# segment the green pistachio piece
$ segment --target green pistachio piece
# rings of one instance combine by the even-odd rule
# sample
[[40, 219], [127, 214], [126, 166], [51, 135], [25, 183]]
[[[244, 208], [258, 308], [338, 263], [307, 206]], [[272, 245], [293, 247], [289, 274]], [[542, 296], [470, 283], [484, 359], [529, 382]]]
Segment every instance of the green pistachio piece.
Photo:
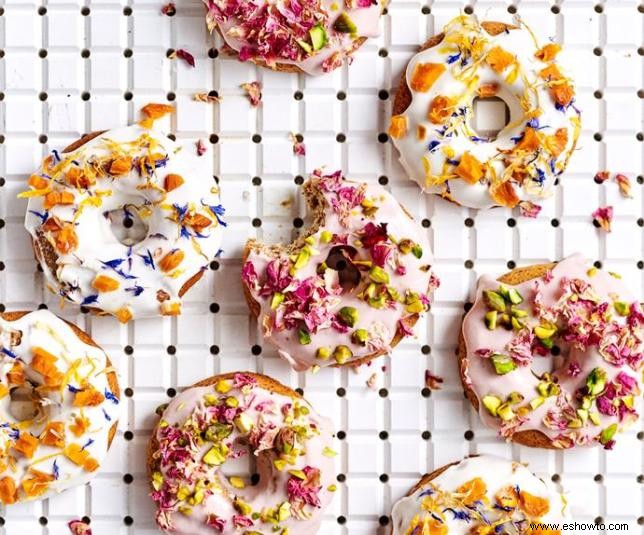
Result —
[[584, 426], [589, 417], [589, 411], [585, 409], [577, 409], [576, 412], [577, 415], [581, 421]]
[[370, 271], [369, 275], [372, 281], [383, 284], [388, 284], [390, 281], [388, 273], [382, 268], [378, 266], [373, 266]]
[[484, 290], [483, 294], [485, 301], [488, 307], [499, 312], [506, 312], [506, 303], [504, 298], [499, 294], [493, 291], [489, 290]]
[[277, 520], [278, 522], [282, 522], [284, 521], [291, 516], [290, 510], [291, 506], [289, 502], [285, 500], [279, 507], [277, 513]]
[[528, 312], [525, 310], [517, 308], [513, 306], [511, 308], [511, 315], [517, 318], [524, 318], [528, 316]]
[[358, 345], [365, 345], [369, 338], [369, 332], [365, 329], [357, 329], [352, 333], [351, 338], [352, 342]]
[[602, 368], [596, 367], [591, 371], [586, 380], [586, 384], [588, 391], [589, 395], [596, 396], [600, 394], [604, 389], [606, 385], [607, 378], [607, 374]]
[[542, 324], [533, 328], [534, 333], [537, 338], [541, 340], [548, 339], [555, 335], [557, 331], [557, 327], [551, 324]]
[[357, 26], [345, 12], [342, 12], [338, 17], [334, 23], [333, 28], [336, 32], [350, 34], [354, 35], [357, 31]]
[[614, 307], [616, 312], [621, 316], [628, 316], [630, 309], [630, 307], [628, 303], [621, 301], [616, 301], [612, 303]]
[[512, 405], [522, 402], [524, 400], [524, 396], [520, 393], [516, 391], [512, 391], [509, 395], [506, 400], [506, 402]]
[[152, 476], [152, 485], [155, 490], [160, 490], [163, 484], [163, 480], [164, 480], [162, 473], [158, 471], [155, 471]]
[[517, 305], [523, 302], [523, 298], [521, 294], [514, 288], [510, 288], [507, 292], [507, 298], [513, 305]]
[[242, 515], [247, 516], [252, 513], [252, 508], [249, 504], [245, 502], [239, 497], [235, 497], [233, 504], [236, 510]]
[[600, 439], [600, 444], [605, 444], [609, 442], [615, 435], [618, 429], [618, 425], [615, 423], [607, 427], [601, 432]]
[[298, 329], [298, 339], [300, 344], [303, 345], [307, 345], [311, 343], [311, 338], [310, 334], [306, 328], [302, 328]]
[[535, 410], [545, 402], [545, 398], [540, 396], [533, 399], [529, 402], [529, 404], [532, 410]]
[[574, 418], [570, 420], [569, 420], [567, 424], [567, 427], [571, 429], [578, 429], [582, 427], [583, 423], [581, 419], [579, 418]]
[[329, 348], [325, 347], [321, 347], [317, 349], [316, 354], [316, 358], [323, 360], [327, 360], [330, 356], [331, 355], [331, 351]]
[[237, 428], [240, 432], [246, 434], [250, 432], [254, 424], [252, 419], [245, 413], [242, 413], [234, 418], [233, 422]]
[[320, 237], [320, 243], [325, 244], [326, 244], [330, 243], [333, 237], [333, 233], [327, 230], [325, 230], [321, 232]]
[[285, 297], [282, 293], [278, 292], [274, 292], [272, 297], [271, 300], [270, 306], [272, 310], [274, 310], [284, 301]]
[[591, 422], [595, 425], [600, 425], [601, 421], [600, 417], [598, 412], [589, 412], [589, 418]]
[[302, 40], [297, 40], [298, 45], [309, 54], [311, 54], [313, 50], [311, 46], [306, 41]]
[[422, 313], [425, 309], [425, 305], [419, 300], [418, 300], [406, 305], [406, 311], [410, 313], [414, 313], [417, 314]]
[[499, 354], [493, 354], [490, 358], [491, 361], [497, 374], [504, 375], [516, 369], [517, 367], [516, 363], [508, 356]]
[[311, 39], [312, 47], [314, 51], [318, 51], [323, 48], [326, 44], [328, 40], [327, 35], [325, 28], [320, 24], [318, 24], [309, 30], [309, 34]]
[[369, 298], [373, 298], [376, 294], [377, 286], [375, 283], [369, 283], [367, 287], [365, 289], [363, 293], [363, 297], [369, 299]]
[[554, 345], [554, 340], [551, 338], [546, 338], [548, 339], [539, 340], [539, 343], [541, 343], [541, 345], [548, 349], [552, 349]]
[[216, 423], [209, 426], [204, 433], [204, 439], [211, 442], [219, 442], [223, 440], [229, 436], [233, 431], [233, 426], [229, 424]]
[[482, 402], [484, 406], [492, 416], [497, 416], [497, 410], [501, 405], [503, 401], [499, 398], [491, 395], [483, 396]]
[[494, 310], [491, 310], [486, 313], [484, 317], [485, 324], [488, 329], [492, 330], [496, 329], [497, 325], [497, 321], [498, 311]]
[[508, 403], [504, 403], [497, 408], [497, 414], [502, 420], [507, 421], [511, 420], [515, 417], [515, 413], [511, 407]]
[[237, 398], [233, 396], [230, 396], [225, 399], [225, 403], [228, 407], [235, 408], [239, 406], [239, 402]]
[[308, 262], [310, 258], [310, 251], [308, 247], [303, 247], [298, 253], [293, 266], [293, 269], [298, 270], [305, 266]]
[[219, 393], [220, 393], [224, 394], [229, 392], [232, 388], [232, 382], [227, 380], [220, 380], [216, 383], [215, 388], [215, 390]]
[[340, 345], [335, 348], [333, 353], [333, 357], [338, 364], [342, 364], [346, 362], [353, 357], [353, 354], [349, 347], [345, 345]]
[[411, 252], [414, 245], [414, 242], [409, 239], [405, 238], [400, 240], [398, 244], [398, 248], [402, 254], [407, 254]]
[[420, 259], [422, 257], [423, 253], [422, 247], [418, 244], [414, 244], [414, 246], [412, 248], [412, 254], [418, 259]]
[[386, 299], [384, 295], [380, 295], [380, 296], [372, 298], [369, 298], [368, 302], [369, 306], [374, 307], [372, 308], [380, 309], [384, 307], [386, 303]]
[[203, 462], [209, 465], [219, 466], [223, 464], [226, 460], [229, 452], [229, 448], [222, 442], [220, 442], [211, 447], [209, 451], [205, 454], [203, 458]]
[[356, 308], [352, 307], [342, 307], [339, 312], [338, 315], [341, 321], [346, 325], [350, 327], [355, 326], [358, 320], [358, 312]]
[[513, 329], [516, 330], [520, 330], [525, 326], [524, 323], [519, 320], [515, 317], [512, 317], [511, 320], [511, 324]]
[[558, 395], [560, 391], [560, 387], [556, 383], [550, 382], [545, 382], [541, 381], [537, 386], [537, 390], [542, 397], [550, 397]]

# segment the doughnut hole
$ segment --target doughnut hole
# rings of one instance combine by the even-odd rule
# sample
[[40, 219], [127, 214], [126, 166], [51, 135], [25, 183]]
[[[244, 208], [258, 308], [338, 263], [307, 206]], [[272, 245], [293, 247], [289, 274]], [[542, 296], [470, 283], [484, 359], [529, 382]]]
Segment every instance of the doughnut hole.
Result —
[[147, 224], [141, 217], [135, 204], [126, 204], [121, 208], [117, 208], [103, 214], [114, 237], [122, 244], [129, 247], [137, 244], [145, 240], [148, 234], [149, 228]]
[[10, 397], [9, 412], [14, 419], [18, 422], [29, 421], [33, 420], [43, 412], [43, 407], [40, 397], [34, 387], [28, 382], [24, 385], [13, 388], [10, 392]]
[[491, 140], [496, 139], [498, 135], [510, 122], [511, 113], [506, 101], [498, 96], [482, 97], [484, 96], [478, 96], [474, 98], [472, 106], [473, 112], [473, 119], [471, 125], [479, 137]]

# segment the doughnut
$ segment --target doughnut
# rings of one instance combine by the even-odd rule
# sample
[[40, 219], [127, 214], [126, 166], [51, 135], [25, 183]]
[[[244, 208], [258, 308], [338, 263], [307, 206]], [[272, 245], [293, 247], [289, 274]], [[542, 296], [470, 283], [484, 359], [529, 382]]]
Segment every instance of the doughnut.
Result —
[[514, 270], [496, 280], [489, 276], [480, 277], [475, 303], [464, 318], [459, 349], [460, 370], [465, 392], [485, 424], [498, 431], [501, 437], [524, 445], [551, 449], [598, 445], [611, 450], [618, 434], [638, 420], [644, 365], [644, 315], [640, 304], [630, 295], [617, 274], [603, 271], [587, 263], [581, 255], [575, 254], [555, 264], [536, 265]]
[[[501, 206], [513, 208], [523, 201], [533, 203], [551, 195], [554, 182], [563, 172], [576, 146], [581, 127], [580, 113], [575, 104], [575, 89], [556, 60], [561, 46], [552, 42], [542, 45], [529, 28], [522, 23], [518, 26], [495, 22], [478, 22], [474, 16], [459, 16], [448, 23], [440, 34], [430, 39], [408, 64], [394, 102], [389, 134], [400, 155], [400, 161], [407, 175], [426, 192], [437, 194], [462, 206], [479, 209]], [[502, 99], [509, 111], [509, 123], [494, 137], [479, 136], [473, 127], [474, 101], [478, 99]]]
[[[183, 295], [200, 279], [208, 265], [220, 250], [223, 207], [219, 200], [219, 189], [209, 170], [209, 160], [196, 154], [195, 150], [174, 141], [150, 127], [151, 123], [144, 121], [138, 125], [87, 135], [61, 152], [54, 150], [44, 160], [39, 170], [29, 178], [30, 190], [24, 193], [29, 199], [25, 225], [31, 236], [36, 258], [42, 268], [49, 289], [67, 300], [100, 313], [113, 315], [124, 323], [135, 317], [180, 314]], [[147, 115], [166, 112], [162, 105], [149, 105], [143, 110]]]
[[[238, 372], [215, 376], [197, 383], [180, 394], [165, 408], [150, 441], [147, 463], [152, 487], [152, 497], [157, 506], [156, 521], [163, 532], [177, 535], [236, 534], [280, 534], [299, 535], [316, 533], [320, 526], [324, 509], [328, 506], [336, 488], [332, 445], [333, 435], [331, 422], [315, 413], [313, 409], [298, 393], [268, 377], [248, 372]], [[256, 480], [248, 478], [246, 459], [255, 466]]]
[[479, 455], [470, 457], [442, 467], [423, 477], [409, 493], [395, 504], [392, 511], [392, 526], [391, 535], [440, 535], [453, 534], [492, 535], [496, 533], [521, 533], [527, 535], [555, 534], [561, 531], [530, 527], [529, 522], [557, 523], [570, 518], [565, 498], [550, 485], [541, 480], [522, 464], [491, 455]]
[[421, 314], [428, 310], [433, 291], [440, 283], [431, 270], [432, 254], [426, 235], [394, 197], [379, 185], [346, 181], [339, 170], [328, 176], [317, 170], [303, 186], [303, 192], [312, 215], [313, 224], [301, 237], [289, 246], [269, 246], [252, 239], [245, 246], [242, 276], [246, 297], [252, 314], [259, 319], [264, 337], [277, 347], [280, 355], [297, 371], [331, 365], [358, 365], [389, 352], [404, 336], [413, 334], [413, 327]]
[[103, 350], [83, 331], [46, 310], [6, 312], [0, 315], [0, 405], [3, 417], [0, 426], [0, 502], [6, 505], [50, 497], [69, 488], [85, 484], [92, 478], [105, 458], [116, 433], [120, 393], [115, 371]]
[[329, 72], [352, 60], [352, 54], [370, 37], [379, 36], [379, 19], [386, 2], [385, 0], [287, 0], [280, 2], [268, 0], [255, 0], [249, 3], [238, 0], [203, 0], [207, 10], [206, 19], [208, 31], [217, 30], [224, 39], [227, 52], [238, 57], [242, 61], [251, 61], [259, 65], [280, 71], [295, 73], [302, 72], [312, 75], [317, 75]]

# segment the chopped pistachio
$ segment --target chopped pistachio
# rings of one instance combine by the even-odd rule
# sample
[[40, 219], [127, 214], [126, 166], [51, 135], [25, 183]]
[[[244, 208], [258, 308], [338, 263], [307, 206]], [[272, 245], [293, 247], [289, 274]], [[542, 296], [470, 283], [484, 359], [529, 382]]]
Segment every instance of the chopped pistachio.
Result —
[[234, 498], [233, 504], [236, 510], [242, 515], [247, 516], [252, 513], [252, 507], [238, 496]]
[[578, 429], [582, 427], [583, 423], [581, 419], [579, 418], [574, 418], [570, 420], [569, 420], [567, 424], [567, 427], [571, 429]]
[[296, 257], [295, 261], [293, 265], [293, 270], [295, 271], [305, 266], [308, 262], [310, 258], [310, 252], [308, 247], [303, 247], [299, 252]]
[[218, 422], [208, 426], [204, 434], [205, 440], [212, 442], [218, 442], [225, 439], [231, 434], [233, 430], [233, 426], [229, 424], [223, 424]]
[[340, 345], [335, 348], [333, 353], [333, 357], [338, 364], [342, 364], [346, 362], [353, 357], [353, 354], [349, 347], [345, 345]]
[[283, 302], [285, 297], [282, 293], [278, 292], [274, 292], [272, 297], [271, 300], [270, 306], [272, 310], [273, 310], [277, 309], [279, 305]]
[[326, 45], [327, 41], [327, 34], [325, 28], [321, 24], [317, 24], [317, 25], [310, 29], [309, 33], [311, 40], [313, 50], [317, 51], [321, 49]]
[[229, 482], [234, 488], [241, 489], [245, 488], [245, 483], [243, 479], [239, 477], [235, 476], [233, 476], [229, 478]]
[[186, 516], [190, 516], [192, 513], [192, 508], [190, 507], [184, 506], [180, 506], [178, 509], [180, 513]]
[[490, 308], [499, 312], [506, 312], [506, 306], [505, 299], [499, 294], [493, 291], [489, 290], [485, 290], [483, 293], [484, 298], [486, 303]]
[[[159, 425], [160, 428], [165, 428], [169, 426], [169, 423], [167, 421], [163, 420], [161, 420], [158, 425]], [[166, 405], [167, 407], [167, 404]]]
[[533, 330], [536, 337], [541, 340], [548, 339], [555, 335], [557, 332], [557, 326], [547, 323], [545, 323], [535, 327]]
[[599, 414], [599, 413], [592, 411], [594, 412], [589, 412], [589, 418], [591, 422], [595, 425], [600, 425], [601, 421]]
[[354, 327], [358, 320], [358, 313], [357, 309], [353, 307], [348, 307], [346, 306], [341, 308], [338, 314], [342, 322], [346, 325], [350, 327]]
[[289, 518], [291, 515], [290, 510], [291, 506], [289, 501], [285, 501], [279, 506], [277, 514], [277, 520], [278, 522], [282, 522]]
[[539, 339], [539, 343], [541, 343], [541, 345], [548, 349], [552, 349], [554, 346], [554, 341], [552, 338], [549, 338], [545, 339]]
[[622, 276], [618, 273], [610, 271], [609, 270], [609, 275], [616, 279], [622, 279]]
[[550, 397], [558, 395], [560, 391], [560, 387], [555, 383], [545, 381], [547, 382], [540, 382], [537, 386], [537, 390], [542, 397]]
[[521, 294], [514, 288], [510, 288], [507, 292], [507, 298], [513, 305], [517, 305], [523, 302], [523, 298]]
[[498, 311], [494, 310], [491, 310], [486, 313], [484, 317], [485, 324], [488, 329], [492, 330], [496, 329], [497, 325], [497, 321]]
[[587, 274], [589, 277], [593, 277], [596, 276], [599, 271], [600, 270], [596, 267], [591, 267], [591, 268], [587, 270]]
[[415, 314], [419, 314], [423, 312], [425, 309], [425, 305], [419, 300], [410, 303], [405, 306], [407, 312]]
[[345, 12], [341, 12], [337, 18], [333, 25], [334, 30], [340, 33], [352, 34], [352, 35], [356, 34], [357, 30], [357, 26]]
[[333, 237], [333, 233], [327, 230], [325, 230], [321, 232], [320, 237], [320, 243], [325, 244], [326, 244], [330, 243]]
[[206, 406], [213, 406], [217, 404], [219, 400], [219, 397], [211, 393], [209, 393], [204, 395], [204, 401]]
[[217, 466], [223, 464], [226, 460], [229, 452], [229, 448], [222, 442], [221, 442], [211, 447], [209, 451], [205, 454], [203, 458], [203, 462], [209, 465], [213, 465]]
[[422, 247], [418, 244], [414, 244], [414, 246], [412, 248], [412, 254], [418, 259], [420, 259], [422, 257], [423, 253]]
[[254, 425], [253, 420], [245, 413], [241, 413], [235, 417], [233, 421], [235, 425], [240, 432], [245, 434], [250, 432]]
[[607, 374], [602, 368], [596, 367], [591, 371], [586, 380], [586, 384], [589, 395], [596, 396], [600, 394], [604, 389], [606, 385], [607, 378]]
[[327, 360], [330, 356], [331, 354], [331, 350], [327, 347], [321, 347], [317, 349], [316, 354], [316, 358], [323, 360]]
[[152, 485], [154, 489], [158, 491], [162, 487], [164, 478], [163, 477], [162, 473], [158, 471], [155, 471], [152, 475]]
[[545, 402], [545, 398], [541, 396], [540, 396], [533, 399], [529, 402], [529, 404], [532, 410], [535, 410]]
[[302, 480], [306, 480], [307, 477], [305, 473], [301, 470], [289, 470], [288, 473], [293, 476], [297, 478]]
[[335, 492], [337, 489], [337, 485], [333, 484], [332, 484], [327, 487], [327, 490], [331, 492]]
[[576, 412], [577, 415], [584, 425], [587, 421], [589, 417], [589, 411], [585, 409], [577, 409]]
[[369, 273], [371, 280], [377, 283], [388, 284], [390, 280], [387, 272], [382, 268], [378, 266], [373, 266]]
[[513, 329], [516, 330], [521, 330], [525, 325], [524, 323], [519, 320], [515, 317], [512, 317], [511, 320], [511, 324]]
[[224, 394], [229, 392], [232, 388], [232, 382], [224, 379], [218, 381], [215, 385], [215, 390], [219, 393], [220, 393]]
[[365, 345], [369, 338], [369, 332], [365, 329], [357, 329], [352, 333], [351, 338], [352, 342], [358, 345]]
[[528, 316], [528, 312], [525, 310], [517, 308], [514, 306], [511, 307], [511, 315], [517, 318], [524, 318]]
[[499, 398], [491, 395], [483, 396], [482, 402], [484, 406], [492, 416], [497, 416], [497, 410], [501, 405], [503, 401]]
[[613, 304], [613, 308], [614, 306], [616, 312], [621, 316], [628, 316], [630, 309], [630, 308], [629, 304], [623, 301], [615, 301]]
[[368, 302], [369, 306], [374, 307], [372, 308], [380, 309], [384, 307], [386, 303], [386, 299], [384, 295], [383, 296], [382, 294], [377, 297], [371, 298], [369, 298]]
[[228, 407], [235, 408], [239, 406], [239, 401], [236, 397], [232, 396], [230, 396], [225, 399], [225, 403]]
[[618, 429], [618, 424], [614, 423], [602, 430], [600, 437], [600, 443], [605, 444], [612, 440]]
[[504, 403], [497, 408], [497, 414], [502, 420], [507, 421], [511, 420], [515, 417], [515, 413], [511, 407], [508, 403]]
[[334, 451], [334, 450], [327, 446], [325, 446], [322, 451], [322, 454], [327, 457], [333, 457], [337, 456], [337, 452]]
[[306, 328], [302, 328], [298, 329], [298, 339], [300, 344], [303, 345], [307, 345], [311, 343], [311, 338], [310, 334]]
[[530, 412], [531, 409], [527, 406], [523, 406], [516, 409], [516, 414], [519, 416], [527, 416]]
[[516, 391], [512, 391], [509, 395], [506, 400], [506, 402], [512, 405], [522, 402], [524, 400], [524, 396], [520, 393]]
[[412, 240], [405, 238], [406, 239], [401, 239], [398, 244], [398, 248], [402, 254], [407, 254], [411, 252], [414, 245], [414, 243]]
[[498, 375], [504, 375], [516, 369], [517, 367], [516, 363], [509, 356], [498, 354], [493, 354], [490, 358], [495, 370]]
[[280, 471], [282, 471], [286, 466], [286, 461], [285, 461], [281, 459], [275, 459], [273, 462], [274, 466]]

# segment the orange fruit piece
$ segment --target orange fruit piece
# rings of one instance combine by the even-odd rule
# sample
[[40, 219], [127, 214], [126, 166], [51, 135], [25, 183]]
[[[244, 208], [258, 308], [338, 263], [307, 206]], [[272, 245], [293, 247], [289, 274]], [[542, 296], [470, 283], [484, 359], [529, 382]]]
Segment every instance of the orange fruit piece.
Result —
[[454, 172], [470, 184], [474, 184], [485, 176], [485, 167], [476, 157], [472, 156], [469, 152], [465, 152], [462, 157], [458, 165], [455, 169]]
[[39, 439], [42, 444], [54, 447], [63, 448], [65, 444], [64, 434], [65, 436], [64, 422], [58, 421], [51, 421], [47, 423], [45, 428], [41, 434]]
[[17, 500], [17, 491], [16, 487], [15, 482], [11, 476], [6, 476], [0, 480], [0, 500], [5, 504], [14, 504]]
[[428, 115], [428, 119], [435, 124], [444, 124], [447, 119], [451, 116], [455, 102], [455, 100], [449, 97], [441, 95], [438, 95], [431, 101]]
[[41, 176], [33, 174], [29, 177], [28, 182], [29, 186], [30, 186], [37, 190], [41, 190], [46, 189], [49, 185], [49, 181]]
[[461, 501], [467, 505], [473, 504], [477, 501], [481, 500], [486, 496], [487, 490], [485, 482], [481, 478], [477, 477], [468, 481], [456, 489], [456, 493], [464, 495]]
[[34, 469], [32, 468], [29, 473], [34, 477], [23, 479], [21, 485], [26, 495], [31, 498], [41, 495], [47, 491], [50, 482], [54, 481], [54, 476]]
[[535, 53], [535, 57], [543, 62], [549, 62], [555, 59], [557, 55], [561, 50], [561, 46], [555, 43], [549, 43], [540, 49]]
[[38, 446], [39, 440], [34, 436], [29, 433], [25, 432], [20, 434], [20, 436], [13, 446], [14, 449], [23, 455], [28, 458], [32, 458], [35, 451]]
[[408, 121], [406, 116], [402, 115], [395, 115], [391, 117], [390, 124], [388, 131], [389, 136], [395, 139], [399, 139], [405, 137], [407, 130], [407, 125]]
[[540, 518], [547, 514], [550, 509], [549, 501], [548, 499], [539, 497], [531, 494], [525, 491], [521, 491], [520, 496], [520, 502], [519, 504], [522, 511], [530, 518]]
[[110, 164], [109, 173], [114, 176], [118, 176], [126, 174], [131, 171], [132, 165], [132, 158], [128, 156], [125, 156], [114, 159]]
[[509, 66], [515, 62], [515, 56], [499, 46], [496, 46], [489, 51], [486, 57], [486, 61], [491, 68], [496, 72], [500, 74]]
[[496, 182], [491, 184], [489, 191], [492, 198], [496, 203], [502, 206], [513, 208], [518, 204], [520, 200], [513, 186], [508, 180], [504, 182]]
[[441, 75], [446, 71], [446, 65], [434, 63], [417, 63], [414, 69], [410, 83], [411, 89], [418, 92], [427, 92]]
[[128, 307], [123, 307], [119, 309], [114, 313], [114, 314], [120, 323], [126, 323], [130, 321], [132, 319], [133, 315], [131, 311]]
[[531, 127], [527, 127], [524, 132], [524, 135], [520, 142], [516, 145], [515, 150], [534, 151], [539, 148], [541, 143], [539, 135], [537, 131]]
[[53, 191], [46, 194], [44, 200], [43, 204], [45, 209], [49, 209], [57, 205], [70, 205], [74, 203], [74, 196], [71, 192], [65, 191], [61, 192]]
[[74, 423], [69, 426], [70, 431], [76, 436], [79, 437], [83, 435], [89, 427], [90, 423], [89, 419], [83, 416], [76, 416]]
[[24, 384], [26, 379], [23, 366], [20, 362], [15, 362], [12, 367], [9, 371], [7, 375], [8, 383], [16, 385], [20, 385]]
[[67, 224], [57, 232], [54, 236], [55, 245], [57, 250], [58, 251], [63, 254], [67, 254], [74, 250], [78, 247], [78, 238], [76, 233], [72, 224]]
[[166, 176], [164, 180], [164, 189], [169, 192], [181, 186], [185, 181], [181, 175], [171, 173]]
[[74, 399], [73, 406], [77, 407], [92, 406], [98, 406], [104, 401], [105, 397], [104, 395], [93, 387], [90, 386], [76, 393]]

